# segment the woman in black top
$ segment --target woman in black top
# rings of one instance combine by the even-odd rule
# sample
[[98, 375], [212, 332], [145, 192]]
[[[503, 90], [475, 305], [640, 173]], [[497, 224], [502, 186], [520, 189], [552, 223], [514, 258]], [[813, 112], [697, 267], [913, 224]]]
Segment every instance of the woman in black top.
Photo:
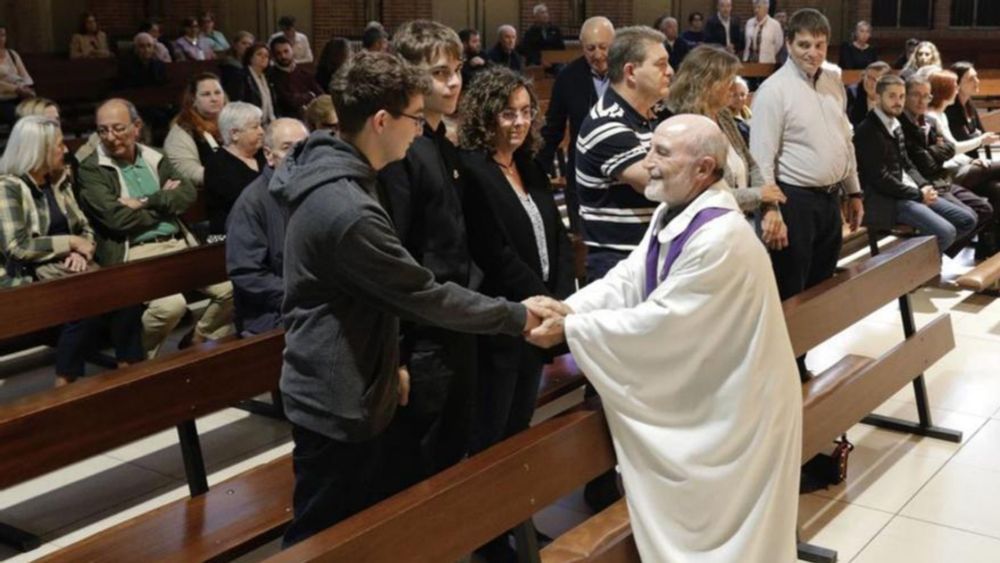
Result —
[[[494, 66], [482, 72], [465, 93], [461, 102], [460, 114], [464, 116], [458, 136], [465, 168], [466, 200], [466, 220], [473, 259], [485, 272], [480, 292], [519, 301], [534, 295], [551, 295], [561, 300], [574, 291], [570, 241], [554, 201], [548, 177], [532, 157], [540, 141], [537, 98], [526, 78], [504, 67]], [[479, 361], [479, 396], [472, 451], [478, 451], [528, 427], [533, 412], [544, 359], [542, 352], [516, 337], [490, 336], [480, 338]]]
[[262, 109], [262, 125], [265, 126], [275, 119], [274, 105], [276, 98], [273, 85], [266, 72], [270, 63], [270, 51], [265, 43], [255, 43], [245, 51], [243, 58], [243, 67], [242, 86], [239, 96], [236, 101], [246, 102]]
[[206, 205], [209, 222], [209, 235], [224, 235], [226, 231], [226, 223], [229, 213], [243, 189], [259, 176], [266, 163], [262, 152], [263, 140], [263, 129], [261, 123], [261, 110], [255, 106], [244, 102], [234, 102], [225, 107], [219, 116], [219, 125], [224, 143], [223, 148], [212, 155], [205, 168]]
[[872, 30], [871, 26], [866, 20], [862, 20], [857, 23], [850, 42], [841, 43], [839, 65], [843, 69], [865, 69], [870, 64], [878, 60], [878, 54], [876, 49], [869, 44]]

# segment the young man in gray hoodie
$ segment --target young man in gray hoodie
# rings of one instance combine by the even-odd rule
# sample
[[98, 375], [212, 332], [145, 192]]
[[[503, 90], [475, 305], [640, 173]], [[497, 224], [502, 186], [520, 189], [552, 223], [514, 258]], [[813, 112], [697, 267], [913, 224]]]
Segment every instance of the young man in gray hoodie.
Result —
[[331, 93], [341, 126], [341, 140], [319, 131], [297, 146], [271, 180], [269, 190], [291, 210], [286, 235], [284, 273], [286, 292], [283, 308], [286, 344], [280, 386], [287, 416], [293, 424], [295, 486], [293, 521], [283, 538], [285, 547], [302, 540], [379, 501], [374, 480], [382, 471], [382, 433], [390, 421], [398, 403], [405, 400], [407, 382], [398, 376], [400, 318], [462, 332], [517, 335], [538, 325], [539, 318], [524, 305], [538, 309], [534, 303], [518, 304], [486, 297], [453, 283], [437, 284], [432, 273], [415, 262], [397, 238], [392, 221], [378, 199], [377, 170], [402, 157], [423, 126], [423, 93], [428, 90], [425, 74], [392, 55], [381, 53], [361, 53], [332, 81]]

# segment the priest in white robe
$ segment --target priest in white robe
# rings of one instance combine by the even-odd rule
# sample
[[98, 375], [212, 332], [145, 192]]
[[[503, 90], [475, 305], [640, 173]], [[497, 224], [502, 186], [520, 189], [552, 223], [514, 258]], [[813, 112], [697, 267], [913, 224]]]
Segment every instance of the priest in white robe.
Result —
[[576, 361], [601, 396], [623, 479], [634, 537], [643, 562], [670, 563], [780, 563], [796, 561], [796, 524], [801, 448], [801, 387], [769, 258], [721, 175], [729, 146], [717, 125], [702, 116], [682, 115], [667, 120], [656, 129], [645, 165], [652, 179], [644, 191], [649, 199], [662, 202], [640, 247], [607, 274], [562, 303], [548, 302], [552, 316], [528, 338], [543, 347], [566, 340]]

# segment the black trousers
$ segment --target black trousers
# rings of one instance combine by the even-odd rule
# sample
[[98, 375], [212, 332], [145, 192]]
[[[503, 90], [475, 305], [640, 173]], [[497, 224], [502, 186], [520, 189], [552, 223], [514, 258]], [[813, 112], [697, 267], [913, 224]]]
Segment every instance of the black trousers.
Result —
[[771, 252], [772, 264], [781, 299], [785, 300], [829, 278], [834, 274], [842, 243], [842, 221], [839, 203], [839, 195], [835, 192], [831, 194], [783, 184], [779, 184], [787, 197], [786, 203], [781, 206], [781, 212], [788, 229], [789, 244], [785, 249]]
[[67, 323], [63, 326], [58, 341], [56, 355], [56, 373], [61, 376], [73, 379], [83, 376], [85, 369], [85, 359], [100, 348], [103, 334], [109, 331], [111, 343], [115, 351], [116, 359], [120, 362], [136, 363], [145, 360], [145, 353], [142, 344], [142, 328], [141, 319], [143, 308], [138, 305], [123, 308], [100, 316]]
[[381, 500], [375, 489], [375, 477], [379, 472], [382, 465], [383, 443], [381, 436], [363, 442], [353, 443], [338, 441], [293, 424], [292, 435], [294, 443], [293, 464], [295, 479], [293, 498], [293, 521], [285, 533], [282, 544], [285, 549], [359, 512]]
[[972, 191], [976, 194], [987, 199], [994, 211], [992, 225], [979, 233], [980, 243], [977, 247], [977, 254], [984, 258], [1000, 249], [1000, 162], [989, 162], [986, 167], [972, 166], [963, 168], [955, 178], [956, 182]]
[[460, 461], [468, 451], [472, 424], [476, 378], [476, 336], [437, 329], [426, 329], [425, 336], [417, 340], [408, 363], [411, 380], [409, 405], [398, 408], [384, 435], [385, 463], [377, 485], [380, 495], [387, 497], [413, 485]]
[[543, 366], [543, 359], [540, 351], [520, 338], [499, 335], [480, 337], [480, 351], [478, 396], [471, 453], [475, 453], [483, 450], [502, 440], [528, 428], [534, 413]]

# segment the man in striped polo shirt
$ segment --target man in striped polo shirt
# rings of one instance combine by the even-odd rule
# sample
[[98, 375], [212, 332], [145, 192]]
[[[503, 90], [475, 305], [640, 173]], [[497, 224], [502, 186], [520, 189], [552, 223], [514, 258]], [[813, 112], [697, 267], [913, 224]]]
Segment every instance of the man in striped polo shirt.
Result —
[[665, 39], [662, 33], [644, 26], [622, 28], [617, 32], [608, 56], [608, 73], [610, 86], [582, 122], [576, 145], [576, 175], [584, 237], [587, 248], [587, 275], [590, 280], [599, 279], [638, 245], [647, 229], [656, 205], [642, 194], [650, 176], [641, 163], [649, 149], [654, 127], [653, 107], [667, 96], [673, 71], [669, 64], [669, 56], [663, 44]]

